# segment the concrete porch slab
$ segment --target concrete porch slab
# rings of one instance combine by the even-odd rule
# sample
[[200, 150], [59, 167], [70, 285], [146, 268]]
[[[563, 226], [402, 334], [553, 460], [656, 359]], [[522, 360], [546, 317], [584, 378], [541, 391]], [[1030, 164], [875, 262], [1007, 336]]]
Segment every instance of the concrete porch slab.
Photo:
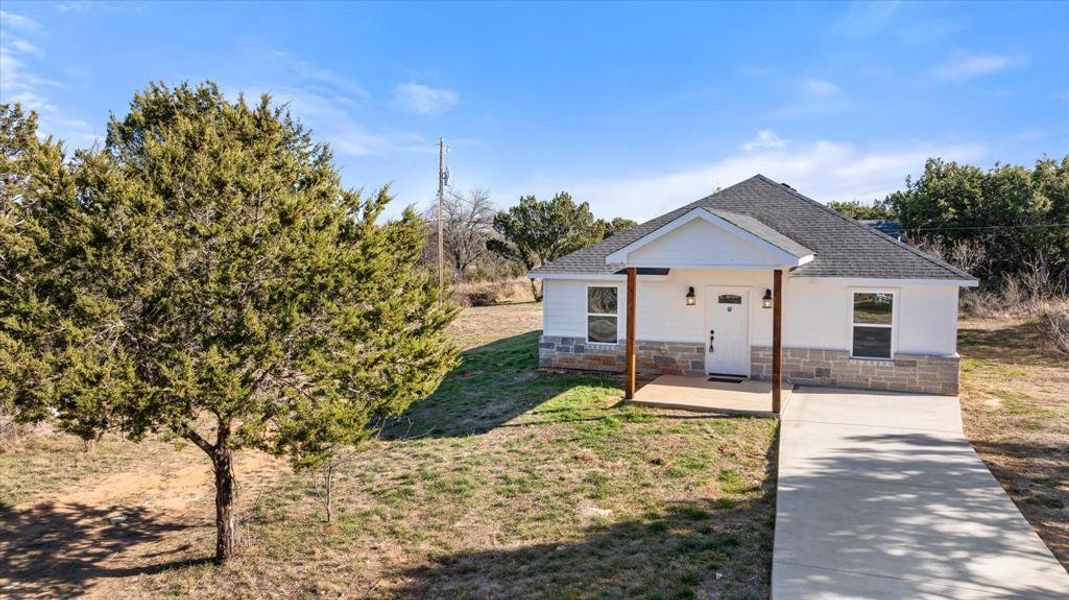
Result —
[[[708, 377], [669, 375], [663, 375], [637, 390], [634, 397], [630, 402], [637, 405], [702, 412], [722, 412], [765, 415], [772, 415], [771, 394], [771, 382], [747, 380], [737, 383], [708, 381]], [[783, 391], [782, 404], [786, 407], [791, 393], [789, 385]]]

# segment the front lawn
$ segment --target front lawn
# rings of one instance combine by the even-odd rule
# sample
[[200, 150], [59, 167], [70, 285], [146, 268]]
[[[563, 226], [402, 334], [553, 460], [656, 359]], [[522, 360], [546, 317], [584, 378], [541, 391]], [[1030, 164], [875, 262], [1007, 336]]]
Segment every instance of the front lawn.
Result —
[[[206, 485], [169, 533], [155, 531], [144, 547], [108, 570], [96, 569], [59, 589], [95, 591], [117, 596], [285, 597], [304, 596], [564, 598], [579, 597], [690, 597], [751, 598], [768, 596], [775, 488], [775, 420], [719, 417], [616, 406], [621, 397], [617, 380], [535, 371], [540, 305], [530, 304], [464, 310], [453, 330], [465, 348], [462, 362], [432, 397], [414, 407], [387, 431], [386, 440], [345, 468], [338, 484], [335, 526], [325, 527], [316, 489], [307, 478], [278, 469], [258, 491], [244, 494], [244, 557], [223, 568], [186, 563], [212, 554], [210, 490]], [[25, 503], [12, 511], [12, 522], [36, 509]], [[43, 488], [35, 501], [56, 496]], [[172, 515], [155, 514], [143, 518], [169, 520]], [[186, 449], [188, 460], [203, 460]]]

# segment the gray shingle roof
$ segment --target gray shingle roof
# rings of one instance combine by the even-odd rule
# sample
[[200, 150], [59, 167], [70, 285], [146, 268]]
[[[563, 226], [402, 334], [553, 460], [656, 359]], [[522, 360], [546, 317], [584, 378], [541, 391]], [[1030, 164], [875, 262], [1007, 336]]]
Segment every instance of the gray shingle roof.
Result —
[[606, 257], [696, 208], [704, 208], [796, 256], [815, 255], [813, 260], [791, 272], [795, 277], [847, 277], [868, 278], [973, 280], [970, 275], [902, 243], [876, 230], [854, 221], [782, 184], [777, 183], [760, 174], [639, 225], [634, 228], [537, 268], [530, 272], [532, 276], [555, 274], [613, 274], [625, 265], [620, 263], [606, 264]]
[[745, 214], [704, 207], [707, 211], [752, 234], [796, 257], [800, 258], [814, 254], [814, 252], [758, 220]]

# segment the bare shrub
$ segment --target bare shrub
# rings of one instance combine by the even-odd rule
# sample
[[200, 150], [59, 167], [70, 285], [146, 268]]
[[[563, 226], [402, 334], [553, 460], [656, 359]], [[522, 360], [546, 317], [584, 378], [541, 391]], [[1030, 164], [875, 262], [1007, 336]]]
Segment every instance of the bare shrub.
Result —
[[988, 290], [973, 288], [966, 288], [962, 293], [960, 297], [959, 306], [960, 311], [964, 314], [983, 318], [993, 316], [1005, 312], [1005, 304], [1002, 296], [998, 294]]
[[1044, 327], [1045, 332], [1052, 345], [1064, 353], [1069, 354], [1069, 300], [1059, 302], [1048, 302], [1040, 309], [1041, 323]]
[[312, 467], [301, 469], [308, 473], [314, 489], [321, 502], [324, 512], [326, 523], [330, 524], [334, 523], [335, 509], [336, 487], [339, 471], [354, 462], [358, 454], [357, 449], [350, 446], [334, 446], [321, 462]]
[[968, 273], [972, 273], [988, 262], [988, 254], [986, 246], [976, 239], [970, 239], [961, 241], [953, 245], [945, 255], [945, 259], [952, 264], [962, 270]]
[[[1034, 259], [1027, 261], [1019, 271], [987, 282], [978, 289], [967, 289], [961, 294], [959, 306], [962, 313], [980, 317], [1010, 315], [1034, 319], [1042, 317], [1043, 312], [1052, 302], [1056, 305], [1065, 300], [1068, 291], [1065, 282], [1053, 276], [1044, 254], [1039, 253]], [[963, 266], [973, 260], [977, 260], [978, 252], [970, 243], [962, 243], [954, 248], [957, 264]]]
[[1036, 258], [1026, 263], [1025, 268], [1020, 276], [1020, 284], [1030, 300], [1042, 300], [1060, 297], [1064, 295], [1066, 291], [1050, 271], [1045, 255], [1041, 251]]
[[528, 281], [524, 277], [504, 280], [494, 281], [471, 281], [458, 284], [454, 289], [454, 300], [461, 306], [487, 306], [509, 302], [519, 302], [532, 301], [533, 299]]
[[940, 241], [936, 239], [927, 237], [921, 237], [913, 239], [906, 240], [916, 248], [928, 255], [945, 262], [949, 262], [948, 254], [946, 246]]
[[21, 429], [14, 419], [13, 415], [0, 410], [0, 453], [9, 444], [18, 438], [22, 433]]
[[19, 423], [12, 413], [0, 410], [0, 454], [7, 452], [15, 452], [21, 449], [26, 441], [34, 435], [51, 434], [51, 428], [45, 424]]

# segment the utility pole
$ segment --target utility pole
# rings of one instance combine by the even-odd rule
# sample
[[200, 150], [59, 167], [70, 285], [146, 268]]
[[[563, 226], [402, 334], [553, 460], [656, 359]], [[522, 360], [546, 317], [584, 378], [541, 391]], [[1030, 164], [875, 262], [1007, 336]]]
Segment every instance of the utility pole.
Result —
[[438, 187], [438, 228], [437, 232], [438, 250], [439, 303], [440, 305], [444, 303], [444, 293], [445, 289], [444, 274], [444, 251], [443, 218], [444, 189], [447, 176], [444, 160], [445, 148], [443, 139], [439, 137], [439, 164]]

